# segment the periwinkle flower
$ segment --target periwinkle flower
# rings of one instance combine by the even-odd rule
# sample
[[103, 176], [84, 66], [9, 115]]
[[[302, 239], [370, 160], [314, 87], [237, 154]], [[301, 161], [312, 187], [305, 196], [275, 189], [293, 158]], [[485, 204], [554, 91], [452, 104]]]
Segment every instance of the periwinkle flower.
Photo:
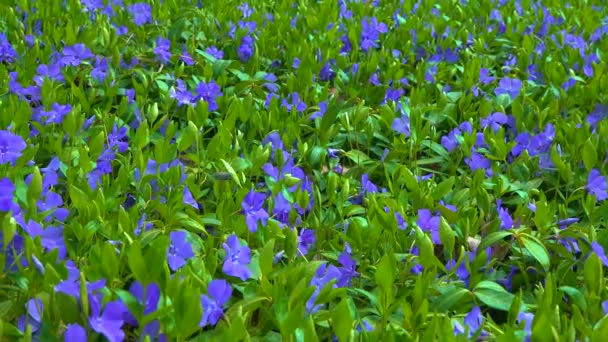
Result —
[[176, 86], [170, 89], [170, 97], [177, 100], [178, 106], [179, 107], [183, 105], [191, 105], [196, 103], [196, 97], [192, 93], [187, 87], [184, 81], [180, 79], [176, 79]]
[[602, 245], [601, 245], [596, 241], [592, 241], [591, 246], [592, 250], [600, 260], [604, 266], [608, 267], [608, 258], [605, 253], [605, 251]]
[[251, 261], [251, 252], [249, 247], [245, 245], [241, 245], [237, 236], [234, 234], [229, 236], [223, 246], [227, 253], [222, 270], [225, 274], [239, 278], [243, 281], [247, 280], [252, 274], [251, 270], [247, 266]]
[[586, 188], [588, 192], [596, 197], [597, 201], [602, 201], [608, 198], [608, 194], [607, 191], [608, 187], [606, 177], [602, 175], [597, 169], [592, 169], [589, 174], [587, 182]]
[[485, 128], [489, 126], [492, 128], [495, 133], [504, 125], [507, 124], [508, 118], [504, 113], [498, 112], [496, 112], [491, 114], [485, 118], [481, 120], [481, 124], [482, 128]]
[[131, 15], [133, 19], [133, 23], [138, 26], [141, 26], [147, 23], [152, 23], [152, 10], [150, 5], [146, 3], [134, 3], [128, 6], [128, 10]]
[[[316, 289], [306, 303], [306, 309], [307, 313], [313, 313], [319, 310], [322, 305], [315, 305], [315, 302], [320, 292], [327, 284], [333, 280], [338, 280], [341, 276], [341, 271], [336, 267], [323, 262], [317, 269], [309, 285], [310, 286]], [[333, 287], [336, 288], [337, 284], [334, 283]]]
[[494, 174], [491, 168], [491, 160], [486, 158], [481, 154], [473, 151], [470, 158], [465, 158], [466, 164], [470, 167], [471, 171], [475, 171], [480, 169], [485, 170], [486, 177], [490, 177]]
[[498, 213], [499, 219], [501, 223], [501, 229], [511, 229], [513, 226], [513, 220], [507, 209], [503, 208], [502, 205], [502, 200], [498, 199], [497, 202]]
[[224, 55], [223, 51], [212, 45], [212, 46], [209, 47], [205, 49], [205, 52], [213, 57], [217, 59], [223, 59]]
[[245, 197], [242, 203], [242, 208], [244, 213], [246, 217], [247, 226], [251, 232], [256, 232], [258, 228], [258, 222], [261, 222], [262, 226], [266, 224], [269, 217], [268, 213], [263, 207], [264, 202], [267, 197], [262, 193], [256, 193], [255, 191], [251, 190]]
[[47, 111], [42, 111], [40, 114], [41, 119], [44, 118], [44, 120], [40, 120], [46, 125], [55, 124], [59, 125], [62, 124], [64, 117], [72, 111], [72, 106], [69, 104], [62, 105], [58, 103], [53, 103], [51, 110]]
[[223, 94], [219, 85], [214, 81], [212, 80], [208, 82], [200, 82], [197, 86], [195, 91], [197, 95], [196, 100], [202, 100], [208, 103], [208, 107], [209, 111], [216, 111], [219, 107], [217, 103], [217, 98], [221, 97]]
[[77, 66], [81, 64], [83, 59], [90, 59], [94, 57], [91, 51], [83, 44], [79, 43], [71, 46], [67, 46], [63, 48], [62, 55], [60, 59], [60, 64], [63, 66]]
[[523, 322], [524, 324], [524, 330], [522, 330], [526, 333], [525, 340], [527, 342], [531, 341], [532, 326], [534, 315], [533, 313], [520, 312], [517, 317], [517, 318], [516, 322], [519, 324]]
[[17, 53], [13, 47], [8, 40], [5, 33], [4, 32], [0, 32], [0, 63], [12, 63], [16, 60], [18, 56]]
[[166, 39], [161, 36], [159, 36], [156, 41], [156, 45], [153, 51], [156, 57], [160, 62], [164, 64], [168, 62], [172, 56], [170, 50], [169, 52], [170, 47], [170, 43], [169, 39]]
[[495, 93], [497, 96], [503, 94], [508, 94], [512, 99], [516, 98], [519, 94], [522, 87], [522, 81], [518, 79], [514, 78], [504, 77], [499, 82], [499, 86], [495, 89]]
[[316, 241], [314, 233], [314, 230], [304, 228], [300, 233], [300, 234], [297, 239], [298, 243], [298, 254], [301, 255], [305, 255], [307, 254], [309, 249]]
[[170, 233], [170, 237], [171, 243], [167, 250], [167, 261], [171, 270], [176, 271], [180, 268], [185, 265], [188, 259], [194, 256], [191, 244], [187, 240], [187, 235], [185, 231], [174, 231]]
[[119, 300], [112, 301], [106, 304], [102, 312], [101, 307], [101, 299], [94, 295], [89, 295], [89, 302], [91, 309], [91, 315], [89, 318], [89, 324], [94, 331], [103, 335], [111, 342], [120, 342], [124, 340], [125, 334], [121, 328], [124, 323], [124, 317], [128, 310], [125, 304]]
[[300, 95], [296, 92], [294, 92], [289, 94], [287, 98], [283, 98], [282, 101], [282, 107], [283, 107], [289, 112], [291, 112], [293, 108], [294, 109], [298, 112], [300, 113], [306, 110], [307, 107], [305, 103], [301, 100]]
[[366, 173], [362, 175], [361, 179], [361, 183], [362, 189], [364, 194], [369, 193], [376, 193], [378, 192], [378, 188], [374, 183], [369, 180], [369, 175]]
[[461, 134], [461, 133], [460, 129], [456, 128], [452, 129], [447, 135], [442, 136], [441, 141], [441, 145], [449, 152], [451, 152], [459, 146], [459, 142], [458, 138]]
[[442, 242], [439, 235], [440, 221], [440, 216], [433, 216], [429, 209], [418, 209], [418, 219], [417, 224], [421, 230], [425, 231], [430, 232], [433, 244], [440, 244], [441, 246]]
[[64, 333], [64, 342], [83, 341], [87, 341], [87, 334], [85, 329], [80, 325], [76, 323], [71, 323], [66, 326], [66, 329]]
[[25, 332], [26, 328], [26, 325], [30, 325], [32, 333], [36, 333], [42, 325], [42, 316], [44, 311], [44, 307], [41, 299], [37, 298], [33, 298], [28, 301], [26, 305], [26, 315], [22, 315], [18, 320], [17, 324], [20, 331]]
[[407, 138], [409, 138], [410, 134], [410, 120], [409, 116], [405, 115], [402, 115], [402, 116], [395, 118], [392, 123], [391, 128], [396, 132], [402, 134]]
[[362, 29], [360, 47], [366, 53], [369, 49], [378, 47], [378, 41], [380, 37], [380, 34], [386, 33], [388, 30], [386, 24], [377, 21], [376, 17], [368, 18], [366, 17], [362, 19], [361, 25]]
[[204, 327], [208, 325], [214, 326], [223, 317], [224, 313], [223, 308], [229, 300], [232, 294], [232, 289], [230, 285], [227, 281], [220, 279], [212, 280], [208, 285], [208, 295], [201, 295], [201, 302], [203, 310], [203, 316], [199, 326]]
[[250, 36], [245, 36], [241, 39], [241, 43], [239, 46], [237, 50], [237, 54], [240, 60], [244, 63], [249, 61], [253, 55], [255, 46], [254, 45], [254, 39]]
[[8, 131], [4, 130], [0, 130], [0, 165], [8, 163], [13, 166], [17, 160], [21, 155], [23, 151], [27, 146], [23, 138]]
[[336, 285], [340, 287], [347, 286], [351, 284], [353, 278], [354, 278], [360, 275], [356, 270], [356, 262], [349, 253], [348, 249], [342, 252], [338, 258], [338, 262], [343, 266], [338, 268], [340, 275], [336, 283]]
[[18, 205], [14, 201], [14, 195], [15, 187], [13, 183], [10, 179], [5, 177], [5, 178], [0, 179], [0, 212], [4, 212], [13, 211], [15, 212], [19, 210]]

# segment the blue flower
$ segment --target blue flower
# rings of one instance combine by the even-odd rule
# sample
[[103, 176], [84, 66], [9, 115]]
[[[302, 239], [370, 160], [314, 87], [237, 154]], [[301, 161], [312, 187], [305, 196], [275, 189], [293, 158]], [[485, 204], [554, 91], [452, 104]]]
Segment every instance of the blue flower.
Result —
[[146, 3], [134, 3], [128, 6], [128, 10], [133, 18], [133, 23], [137, 25], [137, 26], [141, 26], [147, 23], [151, 23], [152, 19], [151, 6]]
[[208, 288], [208, 292], [209, 296], [205, 295], [200, 296], [203, 309], [203, 316], [199, 326], [203, 327], [209, 324], [213, 326], [217, 324], [217, 323], [224, 313], [223, 308], [230, 298], [232, 293], [232, 289], [229, 283], [221, 279], [210, 281]]
[[247, 266], [251, 261], [251, 252], [249, 247], [245, 245], [241, 247], [238, 237], [234, 234], [229, 236], [223, 246], [227, 253], [222, 270], [227, 275], [239, 278], [243, 281], [247, 280], [252, 274], [252, 273]]
[[586, 188], [589, 193], [596, 196], [597, 201], [602, 201], [608, 198], [608, 194], [607, 191], [608, 187], [606, 177], [601, 175], [597, 169], [592, 169], [589, 174], [587, 183]]
[[269, 216], [266, 210], [262, 208], [264, 201], [267, 197], [262, 193], [257, 193], [251, 190], [245, 197], [241, 205], [244, 213], [246, 217], [247, 226], [251, 232], [256, 232], [258, 222], [261, 222], [262, 225], [265, 225], [269, 217]]
[[518, 79], [514, 78], [504, 77], [499, 81], [499, 85], [495, 90], [495, 94], [498, 96], [502, 94], [508, 94], [512, 99], [516, 98], [519, 94], [522, 87], [522, 81]]
[[171, 243], [167, 250], [167, 259], [169, 266], [174, 272], [186, 264], [186, 260], [194, 256], [192, 248], [190, 244], [187, 240], [187, 235], [185, 231], [174, 231], [170, 233]]

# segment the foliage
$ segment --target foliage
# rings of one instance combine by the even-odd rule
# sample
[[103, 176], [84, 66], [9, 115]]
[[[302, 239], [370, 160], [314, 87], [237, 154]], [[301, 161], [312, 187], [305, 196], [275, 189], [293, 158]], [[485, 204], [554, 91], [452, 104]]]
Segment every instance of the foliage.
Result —
[[608, 110], [608, 8], [581, 1], [482, 0], [398, 1], [238, 1], [9, 0], [0, 5], [0, 81], [0, 133], [0, 266], [0, 336], [26, 341], [131, 340], [397, 341], [424, 340], [562, 340], [599, 341], [608, 334], [608, 293], [604, 271], [608, 265], [607, 202]]

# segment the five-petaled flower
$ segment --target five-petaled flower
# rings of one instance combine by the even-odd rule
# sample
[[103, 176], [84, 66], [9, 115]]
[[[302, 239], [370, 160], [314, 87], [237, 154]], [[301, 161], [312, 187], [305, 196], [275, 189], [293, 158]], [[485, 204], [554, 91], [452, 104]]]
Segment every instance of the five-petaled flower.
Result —
[[167, 259], [169, 266], [171, 270], [175, 271], [185, 265], [188, 259], [194, 256], [191, 244], [187, 240], [187, 235], [185, 231], [174, 231], [170, 233], [171, 243], [167, 250]]
[[27, 145], [22, 137], [5, 130], [0, 130], [0, 165], [8, 163], [14, 165], [17, 160], [21, 155], [23, 151], [27, 146]]
[[224, 313], [223, 308], [230, 298], [232, 293], [232, 289], [230, 285], [227, 281], [220, 279], [211, 281], [208, 285], [208, 292], [209, 296], [205, 295], [201, 295], [201, 301], [203, 309], [203, 316], [199, 326], [204, 327], [209, 324], [213, 326], [217, 324], [217, 323]]
[[249, 247], [245, 245], [241, 245], [237, 236], [234, 234], [229, 236], [223, 246], [227, 253], [222, 270], [227, 275], [239, 278], [243, 281], [247, 280], [252, 274], [252, 273], [247, 266], [251, 261], [251, 252]]
[[499, 81], [499, 85], [495, 90], [495, 94], [498, 96], [502, 94], [508, 94], [512, 99], [516, 98], [519, 94], [522, 87], [522, 81], [518, 79], [514, 78], [504, 77]]
[[248, 227], [251, 232], [256, 232], [258, 227], [258, 221], [265, 225], [269, 217], [268, 212], [264, 209], [262, 207], [266, 198], [266, 196], [262, 193], [257, 193], [252, 189], [245, 197], [242, 203], [242, 208], [244, 213], [246, 217], [246, 222]]
[[606, 177], [601, 175], [601, 173], [596, 169], [592, 169], [589, 174], [587, 183], [586, 188], [589, 193], [596, 196], [597, 201], [602, 201], [608, 198], [608, 194], [607, 191], [608, 187]]

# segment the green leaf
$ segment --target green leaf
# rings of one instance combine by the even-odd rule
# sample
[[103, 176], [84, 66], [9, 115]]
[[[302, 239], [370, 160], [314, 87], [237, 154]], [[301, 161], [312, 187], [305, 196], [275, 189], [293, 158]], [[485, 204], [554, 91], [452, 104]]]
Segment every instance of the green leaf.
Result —
[[345, 155], [355, 163], [358, 165], [363, 165], [370, 161], [370, 157], [366, 154], [363, 152], [359, 150], [351, 150], [345, 153]]
[[513, 235], [513, 232], [509, 230], [503, 230], [495, 232], [489, 234], [482, 240], [477, 249], [479, 250], [483, 250], [487, 247], [492, 245], [496, 242], [501, 240], [508, 236]]
[[201, 306], [200, 295], [198, 291], [186, 282], [185, 281], [177, 293], [173, 301], [175, 306], [176, 320], [176, 335], [184, 337], [190, 336], [195, 331], [199, 329], [199, 324], [202, 318], [202, 310]]
[[548, 252], [546, 248], [542, 243], [542, 242], [535, 237], [527, 234], [520, 234], [519, 236], [523, 242], [525, 247], [532, 255], [543, 267], [547, 271], [550, 267], [550, 258]]
[[495, 309], [505, 311], [509, 311], [511, 304], [515, 296], [507, 291], [500, 285], [495, 282], [485, 280], [478, 283], [473, 292], [476, 298], [488, 306]]
[[134, 277], [144, 286], [148, 284], [147, 269], [146, 262], [143, 256], [139, 242], [136, 239], [129, 248], [128, 259], [128, 263], [130, 268], [133, 273]]
[[581, 291], [573, 287], [567, 286], [562, 286], [558, 289], [569, 295], [573, 302], [575, 304], [583, 311], [587, 311], [587, 302], [585, 298], [585, 297]]
[[444, 246], [444, 250], [448, 253], [449, 256], [452, 256], [454, 252], [455, 241], [456, 235], [452, 228], [448, 223], [442, 215], [440, 218], [440, 232], [439, 230], [440, 239]]
[[241, 182], [237, 174], [230, 164], [223, 159], [220, 159], [220, 160], [224, 166], [227, 172], [231, 175], [232, 179], [236, 182], [239, 187], [242, 187]]
[[592, 341], [601, 341], [605, 340], [606, 336], [608, 336], [608, 315], [605, 315], [601, 320], [596, 323], [593, 329], [593, 334], [591, 340]]
[[274, 244], [276, 240], [272, 239], [266, 243], [266, 244], [260, 251], [259, 263], [262, 276], [268, 276], [272, 270], [273, 266], [274, 252]]
[[587, 171], [589, 171], [594, 168], [594, 167], [597, 162], [597, 155], [596, 144], [592, 141], [592, 137], [590, 137], [585, 143], [583, 148], [582, 155], [584, 164]]
[[192, 144], [197, 138], [198, 134], [198, 130], [192, 121], [189, 121], [188, 124], [181, 134], [178, 139], [178, 151], [184, 151], [189, 148]]
[[42, 177], [39, 168], [35, 165], [32, 175], [27, 191], [27, 197], [30, 210], [35, 212], [37, 208], [37, 201], [39, 200], [42, 193]]
[[452, 176], [437, 185], [433, 191], [432, 196], [434, 200], [439, 200], [441, 199], [447, 194], [451, 191], [454, 185], [456, 178]]
[[374, 275], [376, 283], [380, 289], [385, 295], [388, 302], [392, 302], [393, 282], [394, 282], [395, 268], [393, 258], [391, 255], [385, 254], [382, 258], [376, 269], [375, 275]]
[[585, 286], [590, 295], [595, 295], [599, 294], [602, 290], [603, 286], [602, 285], [603, 269], [602, 264], [598, 257], [595, 253], [591, 253], [585, 262], [584, 268], [584, 272]]
[[343, 298], [333, 311], [332, 320], [332, 324], [334, 331], [340, 342], [345, 341], [350, 341], [350, 337], [353, 325], [353, 315], [350, 309], [347, 298]]
[[447, 291], [439, 296], [434, 303], [435, 309], [439, 312], [444, 312], [451, 309], [470, 291], [463, 288], [455, 287], [452, 289]]

